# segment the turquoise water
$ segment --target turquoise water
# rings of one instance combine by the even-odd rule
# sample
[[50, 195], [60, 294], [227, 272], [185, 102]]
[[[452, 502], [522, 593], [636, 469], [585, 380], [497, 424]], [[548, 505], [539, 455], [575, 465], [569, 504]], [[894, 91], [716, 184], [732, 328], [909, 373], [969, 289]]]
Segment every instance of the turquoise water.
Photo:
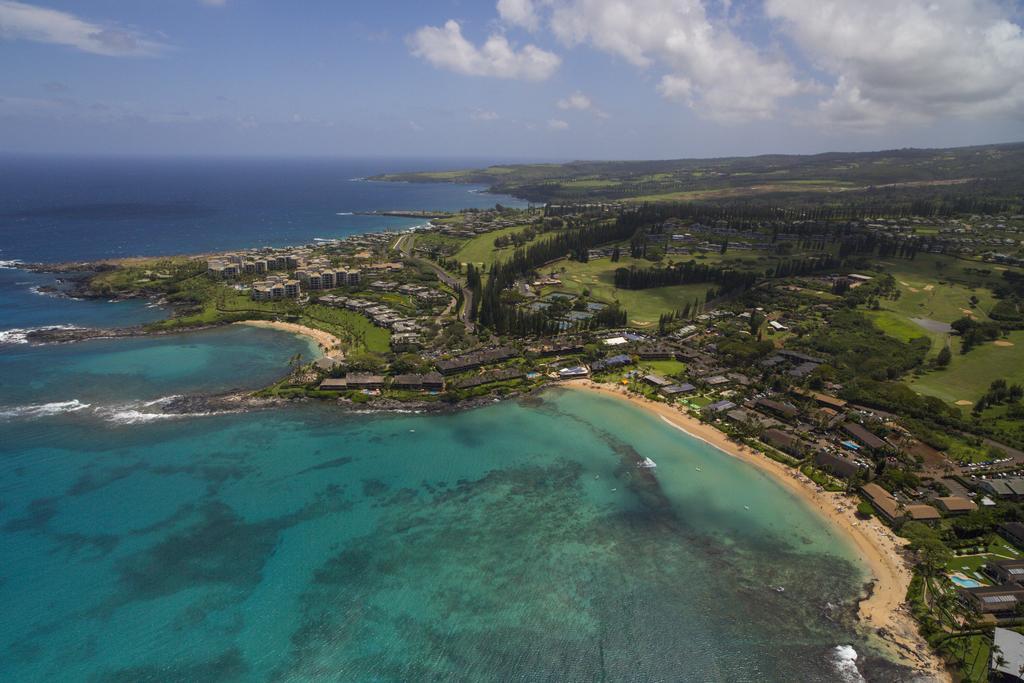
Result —
[[[0, 579], [0, 679], [130, 681], [263, 680], [837, 680], [836, 646], [854, 643], [864, 662], [881, 668], [846, 627], [831, 619], [830, 605], [851, 600], [864, 576], [845, 546], [821, 521], [765, 476], [645, 414], [608, 398], [554, 390], [534, 399], [445, 416], [349, 416], [325, 406], [122, 425], [83, 411], [0, 423], [0, 540], [5, 550]], [[636, 467], [643, 456], [658, 462], [655, 470]]]
[[43, 345], [11, 344], [0, 347], [0, 421], [28, 417], [44, 417], [63, 412], [80, 412], [101, 416], [109, 421], [143, 421], [147, 417], [137, 414], [155, 401], [183, 394], [214, 394], [269, 385], [287, 372], [288, 359], [298, 352], [308, 359], [314, 357], [315, 349], [307, 339], [264, 329], [234, 325], [227, 327], [179, 335], [92, 340], [73, 344]]

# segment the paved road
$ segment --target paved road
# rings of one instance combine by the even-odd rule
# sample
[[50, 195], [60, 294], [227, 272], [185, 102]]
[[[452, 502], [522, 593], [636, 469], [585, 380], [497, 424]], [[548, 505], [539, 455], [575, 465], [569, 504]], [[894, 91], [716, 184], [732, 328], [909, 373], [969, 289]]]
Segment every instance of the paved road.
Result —
[[427, 259], [417, 258], [412, 256], [416, 238], [415, 232], [400, 236], [393, 246], [400, 252], [403, 258], [411, 259], [432, 269], [440, 281], [457, 291], [462, 288], [464, 299], [463, 308], [459, 312], [459, 318], [466, 326], [469, 331], [474, 331], [475, 327], [474, 323], [469, 320], [468, 311], [471, 310], [473, 293], [466, 287], [464, 282], [450, 274], [435, 263]]

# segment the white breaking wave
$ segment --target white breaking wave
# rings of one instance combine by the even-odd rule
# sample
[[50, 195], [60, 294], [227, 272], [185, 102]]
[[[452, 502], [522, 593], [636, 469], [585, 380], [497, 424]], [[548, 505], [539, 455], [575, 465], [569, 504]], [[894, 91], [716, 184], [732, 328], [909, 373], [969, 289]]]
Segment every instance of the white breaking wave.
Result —
[[114, 406], [100, 407], [93, 409], [95, 413], [107, 422], [119, 425], [130, 425], [143, 424], [158, 421], [202, 417], [223, 414], [231, 411], [211, 411], [184, 413], [153, 412], [145, 409], [156, 407], [161, 407], [182, 397], [179, 395], [171, 395], [148, 401], [138, 401]]
[[833, 654], [832, 663], [842, 681], [849, 683], [863, 683], [865, 680], [857, 668], [856, 663], [858, 654], [854, 647], [847, 645], [839, 645], [834, 648], [832, 652]]
[[60, 330], [69, 330], [82, 329], [74, 325], [51, 325], [34, 328], [15, 328], [0, 331], [0, 344], [21, 344], [28, 343], [27, 335], [37, 331]]
[[352, 212], [337, 212], [336, 215], [339, 216], [350, 216], [355, 214]]
[[11, 269], [17, 269], [24, 265], [24, 262], [18, 259], [14, 259], [10, 260], [0, 260], [0, 268]]
[[20, 406], [9, 409], [0, 410], [0, 418], [38, 418], [56, 415], [71, 412], [76, 412], [91, 406], [74, 398], [74, 400], [33, 405]]
[[213, 413], [160, 413], [146, 412], [135, 409], [126, 409], [122, 410], [108, 409], [97, 410], [98, 414], [102, 415], [104, 419], [115, 424], [126, 425], [130, 425], [141, 424], [160, 420], [175, 419], [190, 417], [200, 417], [210, 415]]

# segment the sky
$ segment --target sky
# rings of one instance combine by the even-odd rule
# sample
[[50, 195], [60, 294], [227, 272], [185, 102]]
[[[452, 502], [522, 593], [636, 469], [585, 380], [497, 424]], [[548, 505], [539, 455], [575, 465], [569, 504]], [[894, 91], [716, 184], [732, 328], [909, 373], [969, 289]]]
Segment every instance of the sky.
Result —
[[447, 157], [502, 160], [646, 159], [956, 146], [1024, 140], [1024, 1], [989, 0], [380, 0], [376, 2], [248, 0], [31, 0], [0, 0], [0, 153], [225, 156]]

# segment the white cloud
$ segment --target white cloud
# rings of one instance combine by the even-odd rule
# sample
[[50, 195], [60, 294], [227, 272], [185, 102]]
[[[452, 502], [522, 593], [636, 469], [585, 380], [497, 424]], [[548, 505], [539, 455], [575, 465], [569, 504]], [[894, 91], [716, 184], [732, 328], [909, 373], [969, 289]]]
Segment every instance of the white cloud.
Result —
[[565, 110], [589, 110], [592, 106], [592, 102], [589, 97], [578, 90], [567, 97], [558, 100], [557, 104], [558, 108]]
[[470, 118], [475, 121], [491, 121], [498, 120], [500, 117], [498, 113], [491, 110], [477, 109], [470, 113]]
[[520, 26], [534, 32], [538, 28], [540, 19], [533, 4], [532, 0], [498, 0], [497, 5], [498, 13], [502, 20], [509, 24]]
[[1024, 34], [1020, 25], [1007, 19], [1005, 6], [989, 0], [860, 0], [851, 3], [837, 0], [765, 0], [766, 15], [781, 22], [784, 30], [818, 67], [836, 77], [832, 94], [818, 105], [818, 113], [823, 122], [856, 127], [878, 127], [894, 122], [925, 122], [942, 117], [975, 118], [990, 115], [1024, 116]]
[[545, 0], [551, 7], [549, 24], [556, 37], [566, 45], [586, 44], [620, 57], [638, 67], [664, 70], [659, 89], [665, 97], [682, 101], [706, 117], [723, 121], [741, 121], [771, 117], [781, 100], [801, 92], [806, 86], [799, 83], [786, 59], [765, 54], [736, 35], [728, 26], [712, 21], [701, 0]]
[[0, 39], [14, 40], [19, 39], [68, 46], [89, 53], [108, 56], [150, 56], [161, 52], [166, 46], [145, 38], [136, 31], [109, 25], [103, 25], [84, 20], [70, 13], [36, 6], [11, 0], [0, 0]]
[[549, 78], [562, 62], [559, 56], [529, 44], [517, 50], [502, 34], [492, 34], [481, 47], [477, 47], [465, 38], [457, 21], [448, 20], [443, 27], [424, 26], [407, 38], [413, 55], [429, 62], [436, 67], [468, 75], [539, 81]]
[[552, 119], [547, 122], [547, 127], [551, 130], [561, 131], [569, 129], [569, 123], [563, 120], [557, 119]]

